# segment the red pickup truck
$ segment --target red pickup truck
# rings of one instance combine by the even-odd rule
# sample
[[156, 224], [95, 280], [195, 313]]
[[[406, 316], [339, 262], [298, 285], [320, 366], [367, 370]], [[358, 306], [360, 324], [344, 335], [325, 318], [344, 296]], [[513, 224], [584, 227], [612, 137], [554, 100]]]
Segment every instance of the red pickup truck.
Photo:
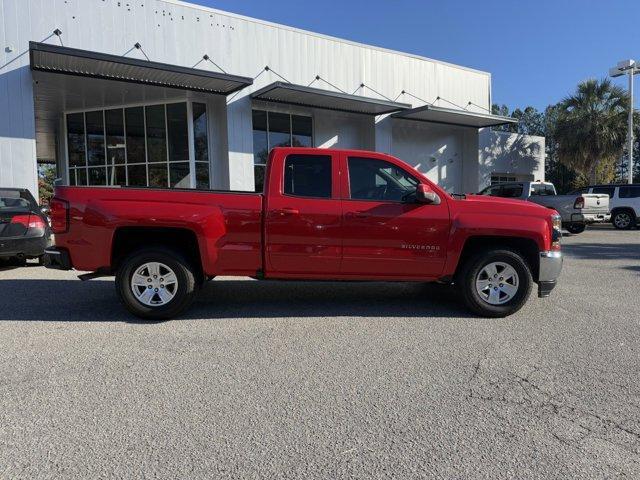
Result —
[[55, 246], [47, 250], [45, 261], [49, 267], [90, 271], [80, 278], [115, 275], [117, 294], [130, 312], [145, 319], [168, 319], [187, 309], [202, 283], [217, 276], [247, 276], [259, 279], [352, 280], [440, 282], [455, 285], [472, 311], [484, 316], [501, 317], [519, 310], [528, 298], [535, 281], [540, 298], [550, 295], [562, 268], [560, 218], [555, 211], [526, 202], [485, 196], [448, 194], [410, 166], [389, 155], [365, 151], [298, 148], [276, 148], [269, 154], [264, 193], [134, 188], [57, 187], [50, 205]]

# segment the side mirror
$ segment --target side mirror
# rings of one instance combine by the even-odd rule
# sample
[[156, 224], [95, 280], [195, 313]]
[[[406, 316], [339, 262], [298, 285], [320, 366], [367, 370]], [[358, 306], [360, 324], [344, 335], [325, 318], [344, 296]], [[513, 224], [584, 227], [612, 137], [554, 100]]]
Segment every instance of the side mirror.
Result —
[[418, 184], [416, 191], [416, 201], [419, 203], [437, 205], [441, 203], [440, 197], [428, 186], [424, 184]]

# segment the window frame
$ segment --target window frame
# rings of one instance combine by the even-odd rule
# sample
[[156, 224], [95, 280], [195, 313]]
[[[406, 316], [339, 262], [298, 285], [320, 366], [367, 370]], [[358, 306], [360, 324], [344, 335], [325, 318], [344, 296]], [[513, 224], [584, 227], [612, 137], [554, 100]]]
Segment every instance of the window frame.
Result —
[[[173, 104], [186, 104], [187, 126], [188, 159], [182, 160], [189, 163], [189, 189], [197, 190], [196, 166], [206, 164], [208, 171], [208, 187], [198, 190], [211, 190], [213, 182], [211, 159], [212, 154], [215, 150], [212, 145], [211, 124], [211, 110], [206, 100], [198, 98], [194, 99], [179, 99], [160, 101], [152, 101], [103, 106], [97, 108], [71, 109], [63, 111], [63, 139], [65, 174], [65, 181], [67, 185], [71, 185], [71, 177], [74, 176], [74, 186], [99, 186], [97, 185], [89, 185], [89, 171], [87, 141], [86, 114], [90, 112], [101, 112], [103, 120], [103, 127], [105, 158], [105, 164], [92, 168], [105, 168], [105, 184], [101, 187], [144, 188], [163, 188], [170, 189], [170, 164], [179, 162], [169, 162], [167, 112], [167, 106]], [[163, 187], [155, 187], [149, 186], [149, 158], [147, 128], [146, 121], [147, 107], [162, 106], [165, 114], [165, 134], [167, 145], [166, 158], [164, 162], [150, 162], [154, 164], [166, 163], [167, 167], [167, 185]], [[125, 158], [123, 164], [111, 165], [108, 161], [106, 112], [112, 110], [122, 110], [125, 147]], [[130, 108], [142, 108], [142, 113], [145, 151], [144, 162], [129, 162], [127, 143], [127, 120], [126, 111]], [[85, 149], [84, 148], [85, 166], [71, 166], [69, 157], [68, 116], [81, 113], [84, 125]], [[195, 159], [195, 148], [193, 108], [194, 103], [203, 105], [206, 117], [207, 152], [208, 156], [208, 161], [199, 161]], [[129, 166], [145, 166], [146, 178], [145, 185], [129, 185]], [[110, 168], [125, 166], [125, 185], [108, 185]], [[85, 181], [82, 185], [77, 184], [78, 171], [85, 169]]]
[[380, 161], [389, 164], [405, 173], [408, 176], [417, 182], [416, 187], [422, 183], [424, 183], [414, 175], [410, 173], [403, 167], [387, 159], [374, 156], [368, 156], [348, 155], [348, 154], [344, 156], [345, 184], [347, 190], [342, 197], [343, 200], [362, 202], [391, 203], [389, 204], [410, 204], [415, 203], [399, 200], [363, 199], [351, 198], [351, 186], [349, 166], [349, 160], [352, 158], [356, 159]]
[[[284, 197], [300, 199], [329, 200], [335, 200], [335, 189], [334, 174], [336, 166], [336, 157], [330, 152], [325, 153], [291, 153], [286, 156], [282, 162], [281, 195]], [[327, 197], [307, 196], [297, 195], [289, 193], [286, 193], [286, 187], [285, 183], [286, 179], [286, 174], [287, 162], [291, 156], [324, 157], [328, 157], [330, 164], [330, 195]]]

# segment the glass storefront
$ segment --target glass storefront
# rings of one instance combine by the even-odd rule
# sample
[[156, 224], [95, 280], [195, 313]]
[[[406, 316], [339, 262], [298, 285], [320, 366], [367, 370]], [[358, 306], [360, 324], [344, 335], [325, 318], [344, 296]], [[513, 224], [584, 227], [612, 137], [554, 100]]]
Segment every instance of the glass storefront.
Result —
[[255, 190], [259, 192], [263, 191], [266, 166], [269, 151], [273, 148], [281, 146], [308, 147], [313, 147], [313, 138], [312, 117], [259, 110], [253, 110], [252, 114], [253, 128], [253, 143]]
[[[207, 110], [205, 104], [181, 102], [128, 107], [72, 113], [66, 115], [69, 180], [70, 185], [108, 185], [145, 186], [161, 188], [191, 188], [210, 189], [210, 168], [208, 138]], [[188, 138], [191, 130], [193, 137], [193, 142]]]

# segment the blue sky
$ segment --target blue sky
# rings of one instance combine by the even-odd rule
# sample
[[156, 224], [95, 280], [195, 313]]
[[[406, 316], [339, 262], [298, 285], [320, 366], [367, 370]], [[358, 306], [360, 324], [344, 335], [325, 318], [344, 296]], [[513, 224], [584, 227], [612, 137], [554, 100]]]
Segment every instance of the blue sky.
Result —
[[[351, 40], [408, 52], [492, 72], [493, 102], [508, 105], [511, 109], [531, 105], [541, 109], [571, 93], [579, 81], [589, 78], [606, 76], [609, 68], [625, 57], [640, 60], [640, 0], [372, 0], [368, 1], [354, 0], [190, 0], [195, 3]], [[636, 91], [640, 93], [640, 74], [636, 78]], [[617, 79], [617, 83], [626, 87], [626, 79]]]

